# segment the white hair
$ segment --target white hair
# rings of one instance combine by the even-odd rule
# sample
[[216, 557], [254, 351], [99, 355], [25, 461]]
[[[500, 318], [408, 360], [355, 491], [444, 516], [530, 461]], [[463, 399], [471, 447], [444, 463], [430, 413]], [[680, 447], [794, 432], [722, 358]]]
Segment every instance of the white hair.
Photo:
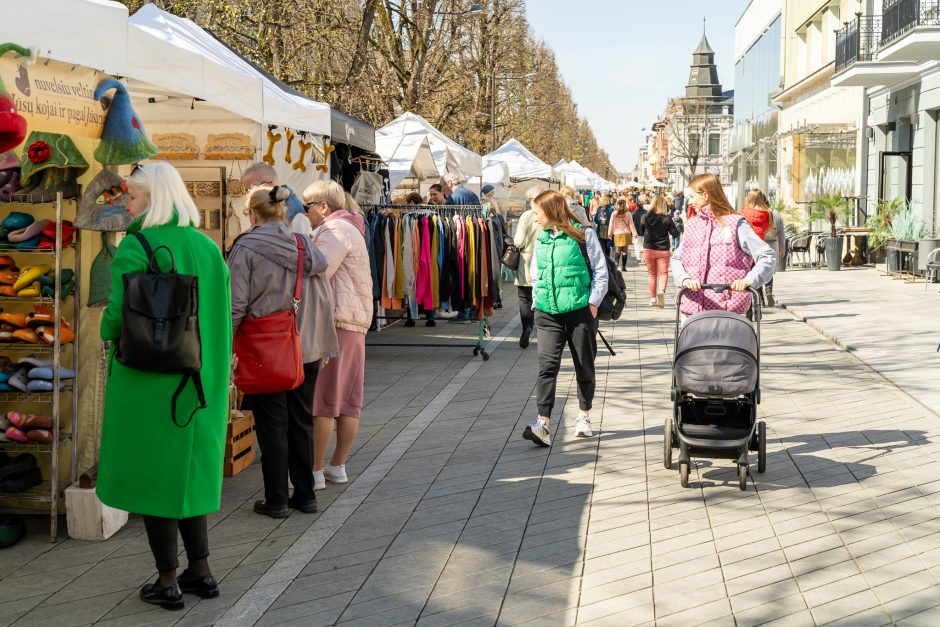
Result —
[[200, 226], [200, 213], [188, 192], [181, 176], [175, 168], [166, 162], [157, 161], [152, 163], [140, 164], [127, 179], [127, 184], [147, 196], [148, 204], [144, 213], [143, 228], [150, 228], [170, 224], [175, 218], [177, 227]]
[[346, 192], [339, 184], [331, 180], [320, 180], [312, 183], [304, 190], [303, 195], [304, 202], [315, 204], [321, 202], [326, 202], [329, 206], [331, 212], [341, 211], [347, 208]]
[[454, 173], [447, 173], [443, 175], [441, 180], [445, 182], [448, 186], [452, 187], [461, 185], [467, 182], [466, 178]]

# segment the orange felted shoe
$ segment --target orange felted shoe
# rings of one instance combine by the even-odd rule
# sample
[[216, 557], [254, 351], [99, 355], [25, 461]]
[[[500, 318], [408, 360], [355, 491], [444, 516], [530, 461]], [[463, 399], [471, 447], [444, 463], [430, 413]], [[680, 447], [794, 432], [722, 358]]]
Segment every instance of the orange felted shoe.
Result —
[[11, 325], [18, 328], [22, 328], [27, 326], [27, 318], [28, 314], [24, 313], [11, 313], [5, 312], [0, 314], [0, 321]]
[[0, 255], [0, 270], [6, 270], [14, 266], [15, 266], [15, 262], [13, 258], [9, 256], [5, 255]]
[[19, 277], [19, 272], [4, 271], [0, 271], [0, 284], [9, 285], [14, 285]]
[[36, 344], [42, 343], [38, 333], [32, 329], [22, 328], [13, 332], [12, 336], [14, 339], [29, 343]]
[[[41, 340], [47, 344], [54, 345], [54, 326], [38, 327], [35, 331]], [[64, 325], [60, 327], [61, 338], [60, 336], [60, 344], [68, 344], [75, 340], [75, 333], [69, 328]]]
[[10, 285], [2, 285], [0, 288], [0, 295], [5, 296], [14, 296], [14, 297], [19, 295], [18, 291]]

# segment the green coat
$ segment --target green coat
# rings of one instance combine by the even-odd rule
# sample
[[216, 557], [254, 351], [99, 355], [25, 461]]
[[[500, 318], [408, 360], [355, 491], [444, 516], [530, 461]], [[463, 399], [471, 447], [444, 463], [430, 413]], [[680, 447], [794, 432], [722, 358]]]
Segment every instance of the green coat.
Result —
[[[133, 513], [179, 519], [217, 512], [220, 506], [224, 452], [229, 411], [229, 389], [232, 337], [229, 272], [217, 245], [193, 227], [163, 226], [141, 230], [154, 250], [163, 245], [170, 247], [179, 273], [198, 275], [199, 295], [198, 312], [202, 349], [202, 377], [208, 408], [198, 411], [187, 428], [178, 428], [171, 419], [171, 398], [182, 376], [145, 372], [124, 366], [115, 357], [113, 343], [109, 359], [98, 476], [97, 494], [105, 504]], [[113, 260], [111, 297], [100, 324], [103, 340], [116, 340], [122, 332], [123, 274], [146, 270], [147, 258], [137, 238], [129, 236], [122, 241]], [[179, 399], [177, 413], [182, 424], [198, 402], [191, 381]], [[140, 231], [140, 219], [130, 226], [129, 232]], [[165, 271], [165, 250], [157, 253]]]
[[553, 236], [552, 230], [545, 229], [536, 241], [535, 253], [538, 273], [534, 291], [535, 308], [542, 312], [554, 315], [575, 311], [588, 306], [591, 288], [591, 276], [584, 255], [581, 251], [579, 242], [560, 231]]

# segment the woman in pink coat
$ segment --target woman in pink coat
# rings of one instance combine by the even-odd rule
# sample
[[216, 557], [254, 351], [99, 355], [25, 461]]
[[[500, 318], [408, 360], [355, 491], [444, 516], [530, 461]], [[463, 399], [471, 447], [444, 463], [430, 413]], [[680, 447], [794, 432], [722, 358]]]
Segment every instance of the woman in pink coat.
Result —
[[[336, 181], [319, 181], [310, 185], [303, 193], [306, 208], [312, 224], [319, 224], [311, 239], [328, 260], [327, 274], [332, 288], [334, 321], [340, 354], [320, 369], [313, 402], [314, 438], [313, 449], [314, 489], [324, 489], [326, 480], [336, 483], [346, 483], [345, 462], [357, 433], [363, 400], [365, 356], [365, 336], [371, 324], [373, 311], [372, 282], [369, 259], [364, 237], [365, 221], [354, 202]], [[325, 456], [335, 428], [336, 443], [330, 463], [324, 467]]]

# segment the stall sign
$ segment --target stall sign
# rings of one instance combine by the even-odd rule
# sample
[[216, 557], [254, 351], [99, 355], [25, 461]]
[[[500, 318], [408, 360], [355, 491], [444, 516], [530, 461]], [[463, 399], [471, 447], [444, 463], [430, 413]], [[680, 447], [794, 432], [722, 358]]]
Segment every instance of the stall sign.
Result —
[[30, 130], [39, 130], [79, 137], [101, 138], [106, 112], [94, 97], [96, 86], [111, 76], [93, 69], [64, 63], [55, 60], [41, 59], [30, 67], [22, 66], [17, 56], [10, 54], [0, 58], [0, 75], [9, 92], [20, 115], [24, 117]]

